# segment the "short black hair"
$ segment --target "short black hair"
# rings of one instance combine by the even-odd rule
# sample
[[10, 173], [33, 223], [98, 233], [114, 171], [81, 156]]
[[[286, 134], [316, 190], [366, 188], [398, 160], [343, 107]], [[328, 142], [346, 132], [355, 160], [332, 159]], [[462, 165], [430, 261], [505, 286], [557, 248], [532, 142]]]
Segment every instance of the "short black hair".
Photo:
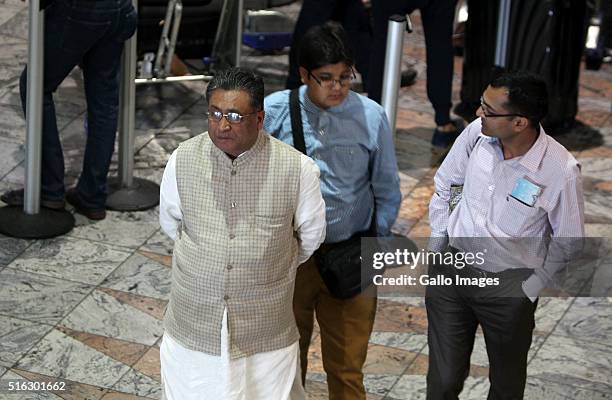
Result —
[[548, 93], [546, 83], [542, 78], [532, 73], [521, 71], [503, 72], [491, 82], [490, 87], [497, 88], [503, 87], [508, 89], [508, 101], [505, 107], [514, 113], [520, 114], [528, 119], [532, 127], [537, 129], [541, 121], [546, 115], [548, 111]]
[[330, 21], [322, 25], [315, 26], [309, 29], [299, 41], [298, 56], [299, 65], [309, 71], [328, 65], [343, 62], [351, 68], [354, 64], [354, 59], [348, 39], [347, 35], [341, 25], [336, 22]]
[[213, 91], [217, 89], [228, 90], [241, 90], [249, 93], [251, 106], [258, 111], [263, 110], [264, 98], [264, 83], [262, 77], [249, 70], [235, 67], [222, 70], [217, 72], [209, 83], [206, 89], [206, 99], [209, 103]]

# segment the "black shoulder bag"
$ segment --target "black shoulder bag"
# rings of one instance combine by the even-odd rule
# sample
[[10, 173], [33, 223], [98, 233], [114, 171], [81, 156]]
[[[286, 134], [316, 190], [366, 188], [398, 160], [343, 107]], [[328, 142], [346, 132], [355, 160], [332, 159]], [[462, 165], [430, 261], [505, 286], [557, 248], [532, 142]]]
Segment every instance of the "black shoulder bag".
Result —
[[[348, 239], [337, 243], [324, 244], [314, 254], [314, 258], [321, 276], [331, 295], [340, 299], [346, 299], [356, 296], [372, 283], [373, 269], [364, 270], [362, 275], [361, 254], [361, 237], [376, 237], [376, 213], [374, 209], [371, 225], [369, 230], [357, 233]], [[307, 156], [305, 145], [299, 100], [298, 89], [294, 89], [290, 93], [289, 103], [294, 147]]]

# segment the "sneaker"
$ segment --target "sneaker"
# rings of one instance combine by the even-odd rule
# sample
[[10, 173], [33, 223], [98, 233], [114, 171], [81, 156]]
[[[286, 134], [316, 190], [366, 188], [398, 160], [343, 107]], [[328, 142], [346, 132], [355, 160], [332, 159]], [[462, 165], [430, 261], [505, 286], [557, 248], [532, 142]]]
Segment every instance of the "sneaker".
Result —
[[83, 205], [78, 194], [76, 187], [66, 190], [66, 201], [73, 206], [76, 212], [81, 214], [92, 220], [101, 220], [105, 219], [106, 215], [106, 211], [104, 208], [100, 209], [94, 208], [90, 208]]
[[460, 120], [455, 120], [451, 121], [456, 129], [446, 132], [440, 131], [437, 127], [434, 131], [431, 142], [434, 146], [443, 147], [445, 148], [450, 146], [456, 139], [460, 135], [464, 128], [464, 123]]
[[[24, 189], [20, 189], [9, 191], [4, 193], [0, 198], [3, 202], [10, 206], [23, 206], [24, 202]], [[40, 203], [41, 206], [49, 209], [58, 210], [65, 208], [65, 202], [63, 199], [59, 200], [50, 200], [41, 198]]]

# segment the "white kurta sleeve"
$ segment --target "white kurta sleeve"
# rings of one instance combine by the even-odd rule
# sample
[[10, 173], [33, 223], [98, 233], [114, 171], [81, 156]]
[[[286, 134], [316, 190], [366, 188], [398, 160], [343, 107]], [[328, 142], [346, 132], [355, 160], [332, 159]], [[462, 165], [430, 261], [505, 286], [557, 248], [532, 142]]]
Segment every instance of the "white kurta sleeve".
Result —
[[325, 204], [321, 194], [319, 177], [320, 172], [314, 161], [302, 154], [301, 161], [300, 184], [298, 198], [298, 203], [294, 218], [294, 228], [297, 232], [300, 245], [298, 260], [299, 264], [305, 262], [320, 245], [323, 241], [325, 237], [326, 224], [325, 215]]
[[183, 217], [180, 199], [178, 191], [176, 176], [176, 149], [170, 157], [166, 166], [163, 176], [160, 188], [160, 197], [159, 220], [162, 229], [171, 239], [176, 240], [179, 226]]

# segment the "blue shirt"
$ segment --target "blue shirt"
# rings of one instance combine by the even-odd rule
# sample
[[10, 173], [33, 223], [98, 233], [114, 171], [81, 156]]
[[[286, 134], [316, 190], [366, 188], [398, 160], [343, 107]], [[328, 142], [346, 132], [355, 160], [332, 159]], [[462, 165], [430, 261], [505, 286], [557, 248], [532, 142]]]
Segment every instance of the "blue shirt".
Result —
[[[340, 105], [323, 110], [312, 103], [306, 94], [306, 85], [299, 89], [304, 136], [307, 154], [314, 159], [321, 172], [321, 190], [326, 206], [327, 231], [325, 242], [333, 243], [347, 239], [356, 233], [370, 229], [375, 200], [376, 208], [376, 227], [378, 236], [387, 236], [397, 216], [401, 200], [397, 163], [389, 123], [382, 107], [366, 97], [351, 91]], [[273, 136], [291, 145], [293, 141], [289, 108], [289, 89], [271, 94], [264, 99], [265, 112], [264, 129]]]

